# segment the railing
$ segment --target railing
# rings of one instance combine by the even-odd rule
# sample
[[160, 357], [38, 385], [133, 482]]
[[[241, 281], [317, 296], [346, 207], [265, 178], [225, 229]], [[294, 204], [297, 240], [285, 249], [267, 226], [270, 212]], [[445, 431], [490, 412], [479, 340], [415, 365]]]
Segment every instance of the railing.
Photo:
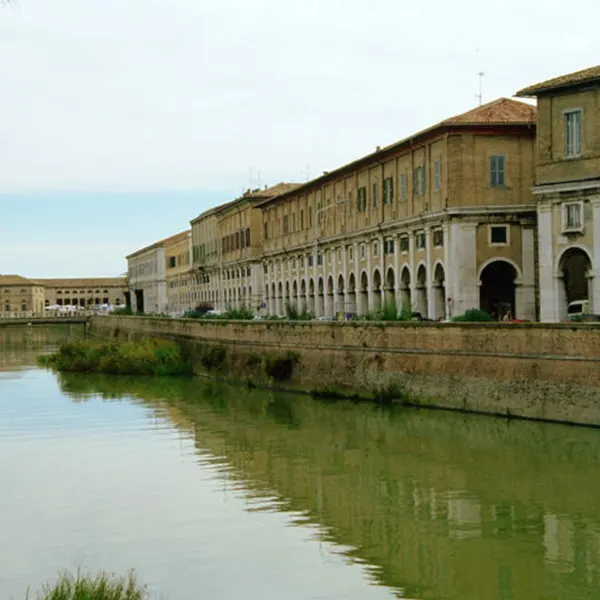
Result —
[[101, 311], [94, 311], [81, 310], [77, 311], [48, 311], [38, 312], [28, 311], [18, 312], [14, 311], [8, 312], [0, 312], [0, 320], [21, 320], [26, 319], [43, 320], [50, 319], [54, 320], [69, 319], [76, 319], [81, 320], [86, 319], [92, 315], [103, 314]]

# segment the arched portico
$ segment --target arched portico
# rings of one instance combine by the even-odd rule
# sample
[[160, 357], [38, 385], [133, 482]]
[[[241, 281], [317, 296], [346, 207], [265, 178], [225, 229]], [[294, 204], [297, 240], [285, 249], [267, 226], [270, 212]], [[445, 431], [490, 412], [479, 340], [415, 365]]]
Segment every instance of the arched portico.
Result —
[[445, 279], [445, 271], [443, 266], [441, 263], [437, 263], [434, 268], [433, 285], [433, 292], [434, 300], [433, 304], [434, 312], [432, 316], [433, 319], [441, 319], [446, 318], [446, 302]]
[[416, 303], [415, 307], [416, 311], [420, 313], [422, 317], [427, 318], [428, 316], [427, 280], [427, 267], [422, 263], [417, 269], [416, 284]]
[[360, 286], [358, 300], [358, 314], [363, 315], [368, 312], [369, 308], [368, 290], [369, 290], [367, 273], [364, 270], [361, 274], [360, 282]]
[[582, 247], [577, 246], [566, 249], [559, 258], [558, 265], [557, 281], [558, 285], [558, 312], [559, 320], [565, 320], [568, 315], [568, 307], [569, 303], [581, 300], [587, 300], [589, 303], [589, 312], [594, 311], [594, 300], [592, 292], [593, 288], [591, 284], [592, 270], [592, 261], [587, 251]]
[[516, 287], [519, 274], [517, 266], [511, 261], [501, 258], [489, 260], [482, 268], [479, 275], [480, 294], [480, 309], [486, 311], [494, 318], [500, 320], [505, 318], [514, 319], [517, 313], [516, 300]]

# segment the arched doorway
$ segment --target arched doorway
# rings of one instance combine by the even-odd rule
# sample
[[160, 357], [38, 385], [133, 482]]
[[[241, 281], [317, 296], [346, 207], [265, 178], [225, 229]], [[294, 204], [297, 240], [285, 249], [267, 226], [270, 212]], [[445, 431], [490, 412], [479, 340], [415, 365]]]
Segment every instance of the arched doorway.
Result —
[[386, 306], [396, 306], [395, 280], [395, 275], [393, 269], [389, 267], [386, 275], [385, 294], [385, 302]]
[[498, 259], [488, 264], [482, 271], [480, 275], [480, 309], [485, 311], [500, 321], [508, 313], [514, 318], [516, 309], [515, 302], [515, 281], [517, 277], [517, 272], [514, 266], [510, 263], [504, 260]]
[[290, 307], [291, 307], [290, 286], [289, 281], [286, 281], [285, 286], [285, 297], [284, 310], [285, 314], [287, 314]]
[[306, 281], [302, 280], [300, 288], [300, 310], [305, 311], [309, 311], [308, 306], [306, 294]]
[[344, 280], [342, 275], [339, 275], [338, 280], [337, 288], [338, 302], [338, 306], [336, 309], [336, 311], [343, 314], [344, 316], [347, 311], [346, 308], [345, 299]]
[[435, 266], [433, 288], [434, 299], [434, 313], [431, 317], [435, 319], [446, 318], [446, 302], [445, 279], [445, 274], [443, 266], [439, 263]]
[[567, 316], [567, 308], [569, 303], [579, 300], [588, 300], [590, 305], [590, 311], [593, 310], [593, 301], [589, 279], [591, 268], [591, 261], [589, 256], [582, 248], [570, 248], [564, 252], [559, 261], [559, 276], [562, 280], [559, 284], [559, 316], [560, 320], [565, 320]]
[[417, 270], [416, 283], [416, 312], [420, 313], [422, 317], [428, 317], [428, 308], [427, 285], [427, 271], [425, 265], [421, 264]]
[[319, 316], [324, 316], [324, 285], [323, 278], [319, 276], [318, 283], [318, 291], [316, 311], [316, 316], [321, 317]]
[[271, 315], [275, 315], [277, 314], [276, 303], [276, 287], [274, 281], [271, 285], [271, 294], [269, 308], [269, 314]]
[[382, 283], [380, 270], [376, 269], [373, 276], [372, 297], [372, 310], [376, 312], [381, 310], [382, 306]]
[[311, 278], [309, 284], [308, 308], [313, 315], [315, 314], [315, 307], [316, 303], [315, 294], [315, 288], [314, 279]]
[[359, 299], [358, 314], [362, 315], [368, 312], [369, 308], [368, 301], [368, 277], [366, 272], [362, 272], [360, 282]]
[[353, 314], [353, 315], [357, 313], [356, 285], [355, 277], [352, 272], [349, 277], [348, 283], [347, 300], [347, 312]]
[[276, 309], [276, 313], [279, 317], [280, 316], [284, 313], [285, 309], [283, 301], [283, 287], [282, 282], [279, 282], [278, 287], [278, 292]]
[[412, 311], [411, 284], [411, 277], [409, 268], [406, 266], [402, 269], [399, 287], [400, 292], [401, 296], [401, 311]]
[[326, 315], [329, 317], [333, 317], [335, 313], [336, 308], [334, 305], [334, 284], [333, 277], [329, 276], [327, 284], [327, 296], [325, 305], [326, 311]]
[[293, 281], [292, 290], [292, 305], [296, 311], [300, 311], [300, 305], [298, 295], [298, 288], [297, 281], [295, 280]]

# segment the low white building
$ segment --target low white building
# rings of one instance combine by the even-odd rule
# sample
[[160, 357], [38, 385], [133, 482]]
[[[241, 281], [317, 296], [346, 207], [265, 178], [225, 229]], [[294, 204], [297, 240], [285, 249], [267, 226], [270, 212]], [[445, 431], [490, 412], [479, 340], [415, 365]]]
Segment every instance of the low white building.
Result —
[[128, 278], [131, 295], [131, 304], [133, 312], [154, 313], [167, 313], [168, 305], [166, 271], [166, 258], [165, 249], [180, 237], [189, 235], [189, 232], [183, 232], [157, 242], [139, 250], [127, 256], [128, 270]]

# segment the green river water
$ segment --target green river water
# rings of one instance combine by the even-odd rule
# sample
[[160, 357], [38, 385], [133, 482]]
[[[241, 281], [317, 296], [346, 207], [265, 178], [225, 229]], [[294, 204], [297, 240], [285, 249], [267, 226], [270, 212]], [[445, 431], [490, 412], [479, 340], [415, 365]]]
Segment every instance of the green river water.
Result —
[[60, 375], [35, 367], [35, 357], [67, 336], [80, 335], [79, 327], [0, 330], [0, 599], [24, 600], [26, 587], [36, 588], [63, 568], [120, 572], [133, 567], [157, 600], [297, 600], [406, 598], [413, 600], [584, 600], [600, 598], [600, 430], [512, 421], [440, 411], [379, 407], [368, 404], [316, 401], [307, 397], [253, 390], [199, 380]]

